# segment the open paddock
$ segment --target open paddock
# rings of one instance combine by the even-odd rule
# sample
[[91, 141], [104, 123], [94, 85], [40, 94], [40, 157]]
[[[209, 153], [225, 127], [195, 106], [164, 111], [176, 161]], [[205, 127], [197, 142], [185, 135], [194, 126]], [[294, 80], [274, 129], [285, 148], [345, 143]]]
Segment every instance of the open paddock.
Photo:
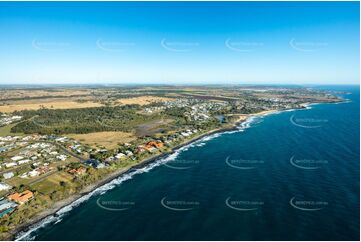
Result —
[[9, 113], [16, 111], [29, 110], [37, 110], [42, 108], [53, 109], [70, 109], [81, 108], [98, 107], [103, 106], [102, 104], [94, 102], [85, 102], [69, 101], [63, 100], [59, 101], [49, 100], [48, 101], [42, 100], [43, 101], [38, 100], [36, 101], [24, 101], [23, 103], [19, 103], [6, 105], [1, 105], [0, 108], [0, 112]]
[[68, 137], [72, 138], [81, 142], [82, 143], [87, 144], [91, 146], [103, 146], [108, 149], [112, 149], [117, 147], [119, 143], [120, 144], [130, 142], [136, 139], [136, 137], [131, 133], [123, 132], [111, 131], [109, 132], [97, 132], [85, 134], [67, 134]]
[[116, 100], [118, 101], [116, 102], [122, 105], [124, 105], [137, 104], [142, 106], [157, 102], [162, 102], [174, 100], [171, 98], [160, 97], [152, 96], [139, 96], [141, 97], [124, 98]]

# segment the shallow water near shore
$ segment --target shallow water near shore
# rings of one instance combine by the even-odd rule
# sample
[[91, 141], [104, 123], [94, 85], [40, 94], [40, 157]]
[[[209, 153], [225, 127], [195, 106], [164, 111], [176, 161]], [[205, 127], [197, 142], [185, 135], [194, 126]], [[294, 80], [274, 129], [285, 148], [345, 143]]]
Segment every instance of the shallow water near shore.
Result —
[[53, 240], [359, 240], [359, 158], [360, 136], [359, 91], [358, 87], [325, 87], [325, 89], [352, 92], [344, 96], [352, 102], [314, 105], [311, 109], [289, 111], [250, 119], [237, 131], [231, 131], [212, 135], [180, 149], [176, 153], [120, 177], [74, 204], [59, 211], [57, 217], [51, 217], [32, 227], [32, 232], [19, 235], [18, 239]]

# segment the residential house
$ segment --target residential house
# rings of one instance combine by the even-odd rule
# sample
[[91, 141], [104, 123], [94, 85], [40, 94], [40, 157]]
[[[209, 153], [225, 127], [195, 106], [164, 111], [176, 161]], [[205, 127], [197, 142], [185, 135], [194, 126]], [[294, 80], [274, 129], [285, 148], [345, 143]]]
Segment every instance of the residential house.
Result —
[[68, 171], [69, 173], [77, 176], [80, 175], [84, 175], [86, 172], [86, 168], [84, 167], [78, 167], [80, 168], [75, 168]]
[[18, 206], [17, 204], [6, 199], [1, 199], [0, 202], [0, 218], [13, 211]]
[[64, 161], [68, 158], [67, 157], [66, 155], [60, 155], [55, 157], [58, 158], [56, 159], [63, 161]]
[[15, 202], [19, 204], [23, 204], [25, 203], [34, 197], [34, 193], [29, 190], [27, 190], [21, 193], [14, 193], [8, 196], [7, 198], [10, 200]]
[[30, 162], [30, 160], [29, 159], [25, 159], [23, 160], [19, 160], [18, 163], [19, 165], [24, 164]]
[[127, 150], [126, 152], [125, 150], [126, 155], [129, 156], [133, 156], [134, 155], [132, 151]]
[[117, 153], [119, 154], [115, 155], [115, 158], [120, 159], [121, 159], [126, 157], [126, 155], [122, 153]]
[[138, 153], [142, 153], [146, 151], [145, 146], [141, 145], [140, 144], [137, 148], [136, 152]]
[[17, 163], [15, 162], [8, 162], [10, 163], [6, 163], [4, 164], [6, 168], [8, 168], [12, 167], [17, 166]]
[[86, 161], [85, 159], [84, 164], [89, 165], [95, 168], [97, 168], [97, 167], [100, 163], [100, 161], [95, 159], [89, 159], [87, 160]]
[[12, 172], [5, 172], [7, 173], [3, 173], [4, 180], [5, 179], [9, 179], [13, 177], [14, 177], [14, 173]]
[[163, 147], [163, 143], [159, 141], [155, 142], [157, 141], [151, 141], [147, 143], [147, 146], [153, 146], [155, 148], [159, 148]]
[[24, 157], [20, 156], [15, 156], [10, 159], [13, 161], [18, 161], [24, 159]]
[[12, 189], [10, 188], [13, 188], [9, 185], [5, 183], [1, 182], [0, 183], [0, 191]]

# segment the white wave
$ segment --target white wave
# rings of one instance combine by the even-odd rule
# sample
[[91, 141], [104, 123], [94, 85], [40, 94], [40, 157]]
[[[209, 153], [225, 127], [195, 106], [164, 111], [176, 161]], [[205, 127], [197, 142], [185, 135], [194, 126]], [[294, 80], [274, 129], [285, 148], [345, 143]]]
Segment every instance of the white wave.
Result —
[[297, 110], [299, 109], [288, 109], [286, 110], [282, 111], [284, 112], [292, 112]]
[[207, 144], [203, 142], [201, 143], [200, 143], [194, 146], [201, 147], [205, 145]]
[[255, 116], [251, 116], [248, 118], [237, 127], [239, 131], [244, 131], [246, 129], [251, 127], [251, 125], [261, 121], [260, 118], [260, 117]]
[[28, 228], [29, 229], [25, 232], [21, 232], [16, 236], [15, 241], [22, 240], [28, 240], [26, 241], [34, 240], [36, 236], [32, 236], [32, 233], [39, 229], [44, 227], [53, 222], [57, 220], [58, 219], [54, 216], [51, 216], [44, 219], [40, 222]]
[[204, 141], [202, 142], [206, 141], [209, 141], [220, 136], [222, 134], [218, 133], [213, 134], [202, 138], [198, 141]]
[[62, 219], [58, 219], [54, 224], [56, 224], [62, 221]]
[[335, 104], [341, 104], [352, 103], [352, 100], [350, 99], [344, 99], [344, 101], [342, 101], [334, 103]]

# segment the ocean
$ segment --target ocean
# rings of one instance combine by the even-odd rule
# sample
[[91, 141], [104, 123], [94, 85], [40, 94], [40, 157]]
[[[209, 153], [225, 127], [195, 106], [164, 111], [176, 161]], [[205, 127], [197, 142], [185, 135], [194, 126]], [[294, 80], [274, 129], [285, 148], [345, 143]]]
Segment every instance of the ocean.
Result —
[[131, 171], [58, 212], [56, 216], [52, 216], [31, 227], [29, 231], [18, 235], [17, 239], [52, 240], [359, 240], [360, 142], [360, 98], [358, 86], [329, 86], [322, 89], [348, 92], [340, 95], [350, 101], [336, 104], [320, 104], [312, 105], [307, 109], [288, 111], [250, 119], [236, 130], [209, 136], [183, 148], [168, 157], [160, 159], [144, 168]]

